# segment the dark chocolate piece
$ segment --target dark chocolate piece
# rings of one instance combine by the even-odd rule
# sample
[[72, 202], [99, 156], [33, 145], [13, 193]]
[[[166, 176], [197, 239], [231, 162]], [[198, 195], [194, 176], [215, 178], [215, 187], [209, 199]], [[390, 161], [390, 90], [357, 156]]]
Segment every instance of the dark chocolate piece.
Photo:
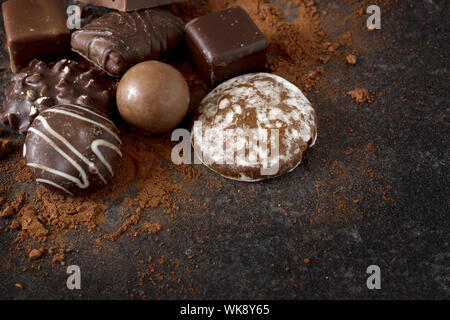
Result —
[[10, 63], [12, 72], [17, 73], [23, 68], [27, 66], [30, 61], [36, 58], [43, 59], [61, 58], [70, 52], [70, 33], [66, 25], [67, 17], [63, 0], [10, 0], [2, 4], [2, 10], [9, 54], [10, 58]]
[[72, 34], [71, 46], [73, 50], [112, 76], [121, 77], [132, 65], [148, 60], [163, 60], [170, 57], [184, 41], [184, 22], [165, 9], [149, 9], [129, 13], [121, 12], [112, 12], [99, 18]]
[[201, 77], [208, 85], [213, 86], [223, 81], [233, 77], [247, 72], [264, 70], [266, 63], [266, 56], [267, 40], [247, 13], [241, 8], [236, 6], [213, 13], [194, 19], [186, 25], [187, 41], [191, 54], [192, 61], [196, 70]]
[[35, 117], [44, 110], [57, 104], [72, 103], [91, 107], [110, 117], [115, 91], [115, 81], [105, 78], [105, 74], [92, 68], [88, 69], [83, 68], [75, 61], [64, 59], [49, 67], [43, 61], [33, 60], [30, 65], [14, 76], [5, 90], [5, 99], [0, 108], [0, 119], [5, 125], [9, 125], [13, 129], [25, 133]]
[[70, 195], [85, 193], [98, 189], [106, 185], [113, 178], [115, 169], [119, 166], [122, 155], [121, 150], [121, 143], [118, 130], [110, 120], [90, 108], [73, 105], [59, 105], [42, 112], [35, 120], [28, 131], [24, 147], [24, 155], [26, 162], [37, 182], [56, 190], [64, 192]]
[[185, 0], [79, 0], [79, 1], [98, 6], [114, 9], [121, 11], [132, 11], [156, 7], [173, 3], [187, 1]]

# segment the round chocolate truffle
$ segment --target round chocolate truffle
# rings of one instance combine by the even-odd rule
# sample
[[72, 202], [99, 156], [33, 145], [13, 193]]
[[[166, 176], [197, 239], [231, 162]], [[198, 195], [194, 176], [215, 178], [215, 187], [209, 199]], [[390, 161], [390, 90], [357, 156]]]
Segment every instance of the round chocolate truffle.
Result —
[[239, 76], [229, 80], [220, 85], [207, 95], [201, 103], [198, 109], [198, 114], [191, 135], [195, 153], [204, 164], [214, 171], [227, 178], [251, 182], [279, 176], [293, 170], [300, 164], [304, 151], [315, 144], [317, 133], [317, 128], [315, 112], [310, 103], [300, 90], [293, 84], [278, 76], [266, 73], [255, 73]]
[[40, 113], [36, 118], [27, 133], [24, 148], [24, 155], [26, 162], [37, 182], [56, 190], [64, 192], [70, 195], [82, 194], [96, 190], [106, 185], [113, 178], [115, 169], [119, 166], [122, 155], [119, 132], [111, 121], [91, 108], [77, 105], [65, 104], [50, 108]]
[[172, 129], [178, 125], [186, 114], [189, 106], [190, 97], [189, 88], [185, 79], [181, 73], [173, 67], [167, 64], [156, 61], [147, 61], [136, 65], [126, 72], [119, 84], [117, 91], [117, 103], [118, 109], [123, 119], [130, 125], [141, 131], [152, 134], [161, 133]]

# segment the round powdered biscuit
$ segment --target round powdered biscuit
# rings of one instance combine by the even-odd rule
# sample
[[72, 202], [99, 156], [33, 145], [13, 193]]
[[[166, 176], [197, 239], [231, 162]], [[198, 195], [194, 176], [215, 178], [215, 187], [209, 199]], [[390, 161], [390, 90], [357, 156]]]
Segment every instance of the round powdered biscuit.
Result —
[[236, 77], [225, 82], [216, 88], [204, 98], [199, 107], [198, 114], [191, 133], [192, 142], [196, 155], [203, 164], [224, 177], [236, 180], [251, 182], [258, 181], [279, 176], [293, 170], [300, 164], [304, 151], [315, 144], [317, 136], [317, 128], [315, 112], [310, 103], [300, 90], [290, 82], [276, 75], [265, 73], [253, 73]]

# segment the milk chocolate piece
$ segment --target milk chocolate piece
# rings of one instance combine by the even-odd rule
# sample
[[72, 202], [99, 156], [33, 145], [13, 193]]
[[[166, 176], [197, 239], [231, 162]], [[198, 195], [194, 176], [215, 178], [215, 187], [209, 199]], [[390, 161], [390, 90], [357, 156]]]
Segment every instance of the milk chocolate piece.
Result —
[[168, 131], [176, 127], [182, 120], [185, 116], [188, 110], [190, 99], [190, 94], [188, 85], [182, 74], [172, 66], [158, 61], [146, 61], [132, 67], [122, 78], [118, 86], [116, 98], [118, 109], [121, 116], [127, 123], [141, 131], [152, 134], [156, 134]]
[[182, 20], [175, 16], [167, 10], [158, 8], [129, 12], [111, 12], [93, 21], [81, 29], [76, 31], [72, 35], [71, 45], [73, 50], [112, 76], [119, 77], [125, 73], [132, 65], [148, 60], [164, 60], [171, 57], [184, 41], [184, 24]]
[[68, 103], [89, 106], [106, 115], [110, 116], [115, 92], [115, 85], [116, 81], [107, 79], [102, 71], [84, 68], [78, 63], [74, 61], [64, 59], [50, 66], [41, 61], [35, 59], [24, 69], [13, 77], [10, 84], [6, 87], [3, 105], [0, 105], [0, 121], [9, 126], [13, 129], [25, 133], [35, 117], [41, 112], [57, 104]]
[[131, 11], [150, 8], [156, 7], [173, 3], [185, 1], [187, 0], [79, 0], [79, 1], [98, 6], [114, 9], [121, 11]]
[[51, 188], [71, 195], [82, 194], [104, 187], [113, 177], [115, 169], [119, 166], [122, 155], [121, 150], [121, 143], [118, 130], [110, 120], [92, 109], [76, 105], [59, 105], [43, 111], [35, 120], [28, 131], [24, 147], [24, 155], [26, 162], [37, 182]]
[[266, 63], [266, 56], [267, 40], [247, 13], [241, 8], [236, 6], [213, 13], [194, 19], [186, 25], [187, 41], [191, 54], [192, 61], [197, 72], [206, 83], [213, 86], [223, 81], [238, 75], [252, 71], [264, 70]]
[[66, 26], [67, 17], [63, 0], [10, 0], [2, 4], [2, 10], [9, 54], [10, 58], [10, 63], [12, 72], [17, 73], [23, 68], [27, 66], [29, 62], [35, 58], [42, 59], [60, 58], [66, 55], [70, 50], [70, 33]]

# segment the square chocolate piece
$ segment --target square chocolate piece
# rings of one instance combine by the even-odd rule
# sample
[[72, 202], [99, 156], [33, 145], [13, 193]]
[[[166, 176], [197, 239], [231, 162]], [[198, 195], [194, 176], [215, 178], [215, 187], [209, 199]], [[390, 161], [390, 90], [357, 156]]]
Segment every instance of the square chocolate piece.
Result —
[[2, 4], [2, 10], [9, 54], [11, 67], [12, 72], [17, 73], [23, 68], [27, 66], [30, 61], [36, 58], [41, 59], [60, 58], [67, 54], [70, 50], [70, 33], [66, 25], [67, 17], [63, 0], [10, 0]]
[[79, 0], [79, 1], [90, 4], [104, 7], [114, 9], [125, 12], [138, 10], [156, 7], [173, 3], [185, 1], [187, 0]]
[[253, 71], [260, 71], [265, 69], [266, 59], [267, 40], [245, 10], [240, 7], [236, 6], [194, 19], [186, 25], [187, 42], [191, 53], [191, 59], [198, 74], [208, 85], [213, 86], [235, 76]]

